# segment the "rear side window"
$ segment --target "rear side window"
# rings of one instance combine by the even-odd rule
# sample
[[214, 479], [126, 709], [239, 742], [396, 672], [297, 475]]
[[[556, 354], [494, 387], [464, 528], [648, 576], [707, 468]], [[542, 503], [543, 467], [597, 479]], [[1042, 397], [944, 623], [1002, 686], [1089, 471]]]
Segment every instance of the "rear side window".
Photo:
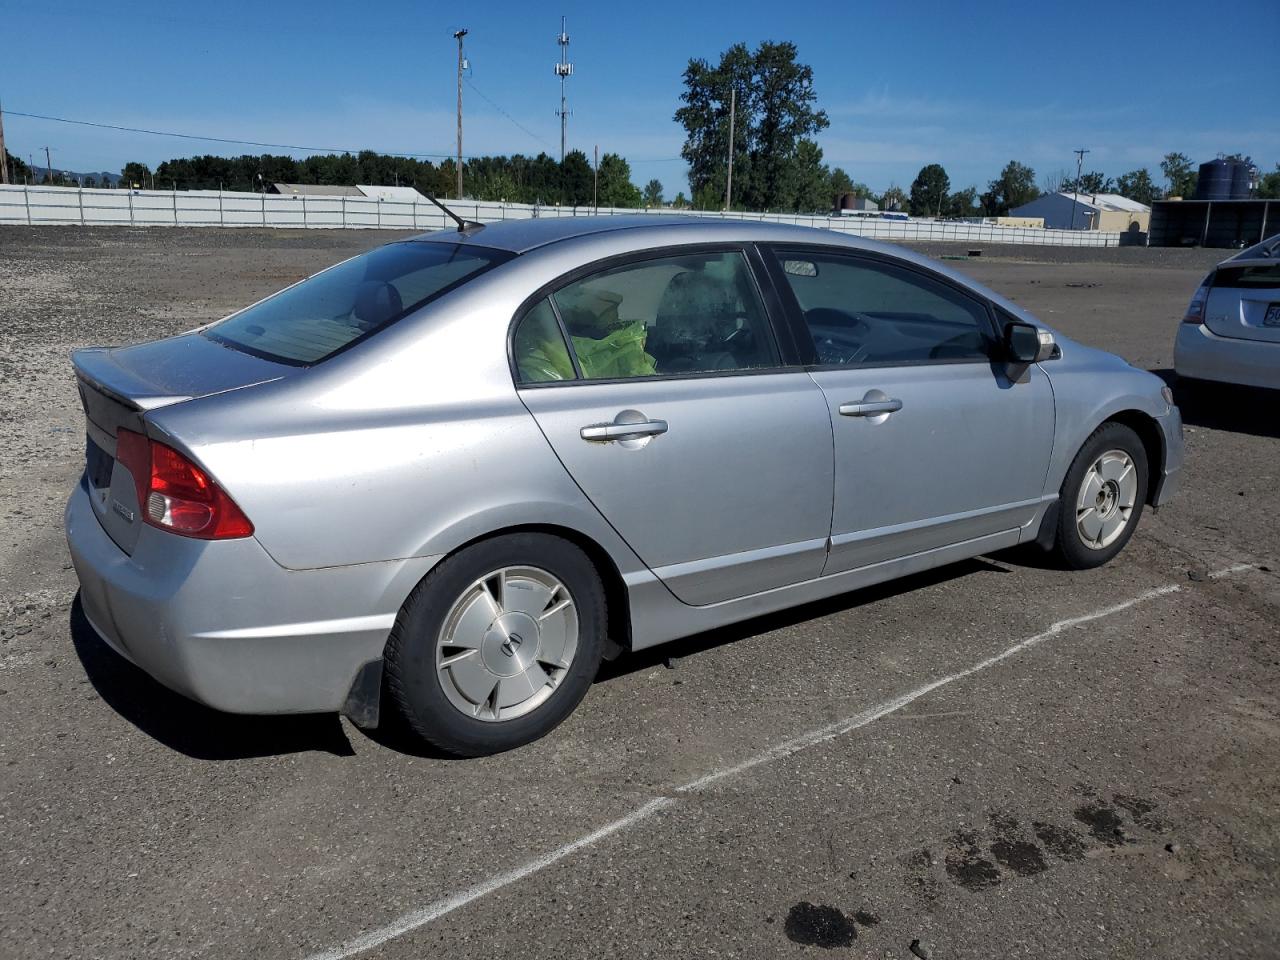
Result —
[[777, 257], [781, 271], [797, 300], [821, 365], [905, 364], [986, 360], [989, 352], [988, 318], [983, 304], [928, 276], [889, 264], [825, 253], [779, 252]]
[[549, 300], [542, 300], [521, 319], [513, 340], [513, 352], [519, 382], [523, 384], [571, 380], [575, 378], [575, 371], [556, 317]]
[[1237, 267], [1219, 267], [1213, 280], [1213, 287], [1238, 288], [1280, 288], [1280, 263]]
[[744, 255], [736, 250], [654, 258], [626, 264], [575, 281], [554, 292], [552, 299], [567, 331], [581, 375], [586, 379], [611, 379], [683, 375], [777, 367], [779, 358], [762, 302]]
[[470, 245], [407, 241], [384, 246], [325, 270], [204, 330], [204, 335], [230, 346], [265, 358], [296, 364], [311, 364], [322, 360], [385, 327], [437, 297], [510, 257], [508, 253]]

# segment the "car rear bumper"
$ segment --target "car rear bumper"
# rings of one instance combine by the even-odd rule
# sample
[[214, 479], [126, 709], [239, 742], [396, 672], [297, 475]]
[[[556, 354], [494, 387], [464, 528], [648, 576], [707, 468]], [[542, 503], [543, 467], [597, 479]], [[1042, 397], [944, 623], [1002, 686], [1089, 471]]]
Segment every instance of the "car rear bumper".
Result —
[[401, 602], [438, 557], [300, 571], [287, 570], [277, 565], [254, 538], [207, 542], [178, 536], [144, 526], [132, 555], [125, 554], [103, 531], [82, 482], [72, 494], [65, 511], [65, 529], [87, 619], [110, 647], [166, 686], [210, 707], [234, 713], [291, 713], [340, 711], [362, 665], [379, 658]]
[[1203, 325], [1181, 323], [1175, 341], [1175, 371], [1181, 377], [1265, 388], [1280, 389], [1280, 343], [1218, 336]]

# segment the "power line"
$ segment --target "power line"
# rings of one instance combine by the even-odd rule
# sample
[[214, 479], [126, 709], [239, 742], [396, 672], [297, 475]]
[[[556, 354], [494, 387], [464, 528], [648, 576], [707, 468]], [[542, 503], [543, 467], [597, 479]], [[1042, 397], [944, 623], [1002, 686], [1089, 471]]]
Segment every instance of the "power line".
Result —
[[[357, 154], [369, 148], [338, 147], [274, 143], [242, 139], [206, 136], [136, 127], [11, 110], [6, 108], [5, 115], [117, 131], [195, 141], [243, 146], [252, 146], [312, 153]], [[455, 154], [399, 151], [385, 151], [378, 151], [385, 155], [417, 159], [453, 159]], [[529, 131], [471, 83], [468, 78], [468, 85], [507, 118], [531, 136], [548, 146], [552, 145]], [[629, 159], [633, 163], [684, 162], [683, 157]], [[463, 155], [466, 160], [480, 159], [486, 155]]]
[[513, 124], [530, 137], [548, 147], [554, 146], [542, 137], [530, 130], [518, 121], [476, 86], [470, 78], [466, 78], [465, 83], [479, 96]]
[[[8, 116], [13, 116], [149, 135], [198, 141], [246, 146], [252, 146], [317, 153], [360, 153], [364, 148], [333, 147], [272, 143], [258, 141], [197, 135], [167, 131], [161, 131], [100, 122], [88, 121], [16, 111], [6, 110]], [[437, 158], [450, 159], [454, 155], [441, 153], [417, 153], [402, 151], [380, 151], [386, 155], [413, 158]], [[465, 159], [475, 159], [470, 155]]]

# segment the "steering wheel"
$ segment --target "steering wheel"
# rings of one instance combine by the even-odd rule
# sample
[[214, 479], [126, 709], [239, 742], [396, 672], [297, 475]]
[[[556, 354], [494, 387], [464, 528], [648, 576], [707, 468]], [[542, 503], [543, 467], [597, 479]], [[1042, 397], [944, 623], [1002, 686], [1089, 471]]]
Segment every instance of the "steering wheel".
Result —
[[843, 311], [831, 308], [814, 308], [804, 312], [805, 321], [812, 327], [834, 329], [835, 337], [826, 338], [817, 333], [813, 338], [819, 359], [823, 364], [842, 365], [856, 364], [865, 359], [869, 351], [867, 340], [872, 330], [872, 323], [869, 317], [861, 313]]

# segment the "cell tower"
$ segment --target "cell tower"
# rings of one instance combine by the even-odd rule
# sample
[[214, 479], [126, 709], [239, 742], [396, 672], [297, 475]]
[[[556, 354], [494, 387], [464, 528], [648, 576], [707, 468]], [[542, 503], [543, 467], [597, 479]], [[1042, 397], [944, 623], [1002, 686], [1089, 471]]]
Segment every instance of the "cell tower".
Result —
[[560, 79], [561, 96], [560, 107], [557, 112], [561, 122], [561, 149], [560, 160], [563, 165], [565, 155], [566, 133], [567, 119], [571, 112], [566, 109], [566, 80], [572, 73], [572, 65], [568, 59], [568, 50], [570, 41], [566, 27], [566, 18], [562, 16], [562, 28], [557, 40], [560, 50], [560, 60], [554, 65], [555, 73]]

